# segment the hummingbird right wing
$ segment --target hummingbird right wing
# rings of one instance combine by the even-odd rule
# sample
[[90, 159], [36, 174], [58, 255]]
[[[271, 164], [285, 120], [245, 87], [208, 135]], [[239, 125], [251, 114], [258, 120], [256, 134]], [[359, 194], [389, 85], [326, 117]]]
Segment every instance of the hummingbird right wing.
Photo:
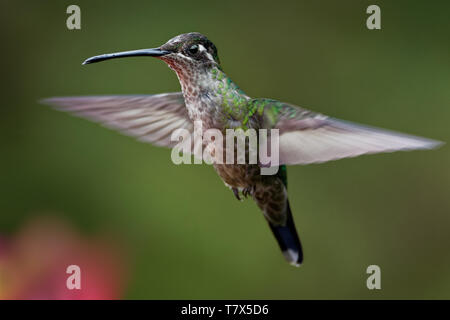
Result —
[[364, 154], [437, 148], [443, 142], [359, 124], [330, 117], [296, 106], [269, 99], [254, 99], [252, 103], [253, 113], [261, 115], [264, 128], [274, 128], [279, 129], [279, 163], [288, 165], [318, 163], [345, 158], [355, 157]]
[[151, 143], [159, 146], [172, 147], [176, 145], [178, 141], [171, 141], [171, 133], [177, 129], [185, 129], [191, 134], [193, 131], [193, 124], [188, 115], [183, 95], [182, 92], [170, 93], [151, 95], [134, 95], [100, 96], [60, 97], [47, 98], [40, 102], [53, 106], [58, 110], [69, 112], [77, 116], [97, 122], [109, 128], [115, 129], [127, 135], [136, 137], [141, 141]]

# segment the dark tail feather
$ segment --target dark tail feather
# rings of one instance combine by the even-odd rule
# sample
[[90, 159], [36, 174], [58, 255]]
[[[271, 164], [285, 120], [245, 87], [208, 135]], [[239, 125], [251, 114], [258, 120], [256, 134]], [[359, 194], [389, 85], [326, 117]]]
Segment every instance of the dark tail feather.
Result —
[[295, 266], [299, 266], [303, 260], [303, 254], [301, 244], [296, 230], [291, 211], [289, 204], [289, 201], [287, 201], [287, 218], [285, 226], [280, 226], [272, 225], [269, 221], [269, 225], [282, 251], [284, 256], [289, 263]]

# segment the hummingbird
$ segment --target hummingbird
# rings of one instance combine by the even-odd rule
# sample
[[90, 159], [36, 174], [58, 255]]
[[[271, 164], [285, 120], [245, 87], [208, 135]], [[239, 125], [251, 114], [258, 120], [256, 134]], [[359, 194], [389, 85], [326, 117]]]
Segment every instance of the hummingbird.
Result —
[[224, 71], [221, 65], [216, 46], [204, 35], [197, 32], [191, 32], [174, 37], [160, 47], [98, 55], [84, 60], [83, 65], [124, 57], [153, 57], [166, 63], [177, 75], [181, 88], [181, 92], [146, 95], [130, 95], [67, 97], [56, 97], [45, 99], [45, 103], [78, 116], [92, 120], [148, 143], [159, 146], [174, 147], [174, 142], [170, 138], [173, 131], [180, 128], [193, 132], [194, 121], [202, 121], [202, 130], [217, 129], [224, 133], [226, 129], [279, 129], [279, 170], [273, 175], [261, 175], [259, 164], [213, 164], [218, 175], [231, 190], [237, 199], [250, 196], [261, 210], [286, 260], [296, 267], [303, 262], [303, 252], [288, 199], [287, 184], [287, 165], [319, 163], [366, 154], [404, 150], [431, 149], [441, 145], [439, 141], [354, 123], [326, 116], [292, 104], [266, 98], [252, 98], [243, 92]]

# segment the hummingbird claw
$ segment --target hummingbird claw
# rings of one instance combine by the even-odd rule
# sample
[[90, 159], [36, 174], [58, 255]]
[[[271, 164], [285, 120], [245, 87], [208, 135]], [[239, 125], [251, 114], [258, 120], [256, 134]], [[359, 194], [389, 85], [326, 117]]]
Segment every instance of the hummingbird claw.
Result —
[[239, 195], [239, 190], [236, 188], [232, 188], [232, 190], [236, 198], [240, 201], [242, 201], [242, 200]]
[[[246, 198], [250, 195], [252, 194], [253, 187], [247, 187], [242, 190], [242, 195]], [[231, 188], [237, 200], [238, 199], [239, 201], [243, 201], [239, 194], [239, 189], [237, 188]]]
[[245, 197], [246, 198], [250, 195], [252, 194], [253, 187], [248, 187], [244, 189], [243, 189], [242, 193]]

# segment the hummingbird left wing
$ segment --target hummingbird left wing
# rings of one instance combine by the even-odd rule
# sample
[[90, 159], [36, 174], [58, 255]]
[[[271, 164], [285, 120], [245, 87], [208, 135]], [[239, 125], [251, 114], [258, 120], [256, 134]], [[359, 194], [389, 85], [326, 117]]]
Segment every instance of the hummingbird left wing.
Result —
[[93, 96], [67, 97], [55, 97], [42, 100], [43, 103], [56, 107], [56, 109], [69, 112], [77, 116], [98, 122], [107, 127], [118, 130], [125, 134], [137, 137], [139, 141], [148, 142], [158, 146], [173, 147], [177, 142], [170, 141], [172, 132], [179, 128], [185, 129], [191, 134], [193, 130], [193, 124], [189, 118], [182, 93], [178, 92], [170, 93], [151, 95]]
[[255, 113], [262, 115], [263, 127], [280, 129], [279, 152], [279, 158], [280, 164], [301, 164], [318, 163], [366, 154], [423, 149], [432, 149], [442, 144], [441, 142], [425, 138], [358, 124], [330, 117], [292, 105], [268, 99], [256, 99], [251, 101]]

